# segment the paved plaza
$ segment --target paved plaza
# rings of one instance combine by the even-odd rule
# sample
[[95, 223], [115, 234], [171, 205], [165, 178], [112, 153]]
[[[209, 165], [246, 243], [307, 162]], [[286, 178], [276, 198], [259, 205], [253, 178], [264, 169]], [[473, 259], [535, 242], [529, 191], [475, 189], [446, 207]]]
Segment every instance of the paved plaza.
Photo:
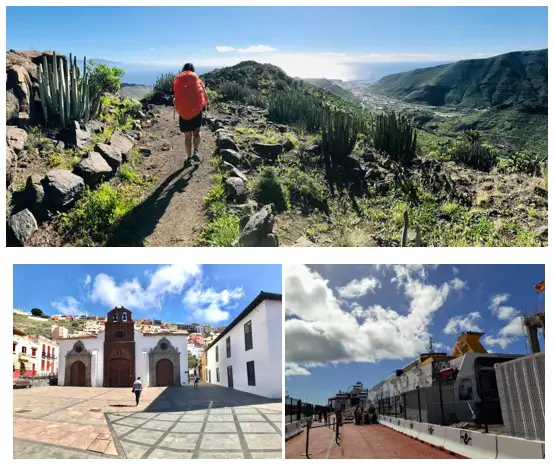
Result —
[[131, 388], [48, 387], [14, 390], [14, 458], [141, 458], [160, 459], [205, 458], [282, 458], [281, 424], [282, 418], [281, 403], [258, 396], [220, 386], [201, 384], [197, 390], [191, 386], [164, 388], [148, 387], [143, 392], [140, 405], [136, 408]]

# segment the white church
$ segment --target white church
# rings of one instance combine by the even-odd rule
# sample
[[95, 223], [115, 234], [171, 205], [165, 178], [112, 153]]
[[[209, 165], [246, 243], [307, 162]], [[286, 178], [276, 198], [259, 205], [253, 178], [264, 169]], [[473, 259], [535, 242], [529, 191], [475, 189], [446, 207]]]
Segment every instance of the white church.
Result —
[[144, 386], [183, 386], [188, 384], [188, 366], [187, 335], [176, 333], [143, 333], [135, 328], [132, 318], [132, 312], [122, 307], [116, 307], [108, 313], [105, 330], [96, 335], [89, 335], [59, 340], [59, 358], [58, 385], [104, 387], [130, 387], [136, 378], [140, 376]]

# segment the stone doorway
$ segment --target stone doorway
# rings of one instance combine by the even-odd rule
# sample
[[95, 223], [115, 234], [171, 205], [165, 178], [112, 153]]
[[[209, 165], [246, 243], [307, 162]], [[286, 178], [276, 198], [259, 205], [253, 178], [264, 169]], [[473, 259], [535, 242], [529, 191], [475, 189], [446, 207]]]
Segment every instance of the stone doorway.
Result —
[[156, 386], [174, 386], [173, 369], [174, 369], [173, 364], [170, 360], [166, 359], [162, 359], [157, 362], [156, 367]]
[[81, 361], [76, 361], [72, 363], [70, 371], [71, 386], [86, 386], [86, 369], [85, 364]]
[[[167, 386], [172, 385], [177, 386], [181, 386], [180, 365], [180, 352], [171, 343], [166, 337], [162, 337], [154, 348], [150, 350], [149, 357], [149, 366], [150, 386]], [[164, 379], [158, 381], [158, 364], [163, 361], [160, 371]], [[159, 384], [162, 383], [167, 383], [171, 381], [174, 384]], [[167, 374], [168, 372], [172, 373], [171, 377]]]

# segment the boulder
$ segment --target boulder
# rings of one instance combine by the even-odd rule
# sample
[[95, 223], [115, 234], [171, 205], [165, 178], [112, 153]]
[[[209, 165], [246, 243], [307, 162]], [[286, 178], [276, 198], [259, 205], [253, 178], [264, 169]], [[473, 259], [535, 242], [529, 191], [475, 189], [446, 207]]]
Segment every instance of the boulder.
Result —
[[547, 198], [548, 198], [548, 191], [545, 189], [539, 186], [535, 186], [534, 189], [535, 196], [536, 195], [540, 197]]
[[42, 209], [44, 205], [45, 193], [44, 187], [42, 183], [43, 179], [39, 174], [33, 174], [29, 176], [26, 182], [25, 194], [26, 194], [28, 204], [33, 211]]
[[287, 138], [283, 144], [282, 143], [283, 151], [287, 152], [293, 149], [294, 149], [294, 143], [288, 139]]
[[104, 130], [104, 124], [100, 122], [95, 120], [88, 121], [90, 122], [85, 123], [85, 129], [90, 133], [99, 134], [103, 132]]
[[274, 162], [278, 155], [280, 155], [283, 151], [283, 146], [280, 144], [268, 144], [255, 142], [251, 145], [256, 153], [263, 158]]
[[56, 208], [64, 207], [68, 206], [78, 199], [84, 193], [85, 183], [83, 179], [67, 170], [52, 170], [47, 173], [43, 182], [45, 194], [48, 204]]
[[82, 126], [78, 121], [73, 121], [66, 130], [63, 131], [63, 136], [65, 141], [72, 146], [82, 149], [86, 148], [87, 146], [91, 144], [91, 136], [84, 126]]
[[258, 211], [259, 207], [257, 202], [252, 199], [248, 199], [245, 203], [241, 204], [233, 204], [229, 205], [230, 209], [241, 218], [245, 218], [244, 223], [240, 225], [241, 231], [246, 225], [251, 216]]
[[217, 139], [217, 143], [216, 143], [218, 150], [228, 149], [236, 151], [238, 151], [238, 148], [234, 140], [230, 134], [226, 133], [219, 133]]
[[129, 153], [134, 146], [134, 141], [129, 137], [125, 135], [118, 131], [115, 131], [112, 135], [110, 139], [110, 144], [118, 149], [121, 153], [124, 161], [126, 161]]
[[321, 148], [319, 145], [315, 144], [310, 146], [309, 146], [304, 149], [304, 152], [318, 154], [316, 153], [320, 153], [321, 149]]
[[273, 228], [275, 220], [275, 217], [273, 213], [273, 205], [271, 204], [265, 206], [255, 214], [251, 216], [241, 232], [238, 242], [239, 245], [249, 247], [257, 246], [269, 235], [273, 233]]
[[22, 151], [28, 138], [28, 135], [26, 131], [17, 127], [13, 126], [8, 126], [6, 131], [6, 135], [8, 146], [10, 146], [13, 150], [17, 152]]
[[242, 203], [246, 200], [247, 196], [247, 191], [245, 183], [243, 180], [237, 177], [230, 177], [223, 180], [223, 184], [225, 191], [227, 195], [230, 200], [236, 203]]
[[6, 91], [6, 123], [9, 124], [18, 117], [19, 113], [20, 106], [19, 105], [19, 101], [15, 95], [13, 89], [11, 89]]
[[538, 227], [537, 234], [541, 240], [546, 241], [548, 240], [548, 228], [547, 226], [543, 226], [539, 228]]
[[16, 244], [23, 247], [31, 237], [38, 229], [38, 225], [36, 220], [32, 213], [27, 209], [25, 209], [11, 216], [8, 222], [9, 231]]
[[32, 100], [32, 96], [31, 91], [32, 87], [31, 78], [26, 68], [20, 65], [14, 65], [10, 67], [7, 66], [6, 73], [6, 88], [12, 90], [19, 103], [19, 111], [30, 112]]
[[102, 156], [102, 155], [96, 152], [91, 152], [81, 159], [81, 161], [74, 167], [74, 173], [79, 176], [82, 177], [87, 185], [93, 186], [97, 184], [105, 177], [109, 175], [113, 172], [112, 168]]
[[240, 164], [243, 158], [241, 154], [240, 155], [237, 151], [230, 149], [223, 149], [220, 151], [220, 155], [223, 161], [235, 166]]
[[6, 155], [6, 187], [11, 185], [15, 176], [16, 169], [17, 165], [17, 156], [13, 149], [9, 146], [7, 146]]
[[94, 150], [101, 155], [111, 168], [114, 170], [118, 169], [122, 162], [122, 155], [120, 151], [117, 147], [110, 145], [101, 143], [97, 143]]
[[231, 164], [225, 161], [223, 161], [221, 168], [227, 175], [227, 177], [236, 177], [242, 179], [246, 183], [247, 179], [246, 175]]
[[278, 247], [279, 243], [277, 235], [273, 233], [271, 233], [263, 238], [258, 245], [260, 247]]
[[138, 130], [133, 130], [125, 129], [123, 132], [123, 134], [127, 135], [127, 136], [136, 141], [139, 141], [141, 137], [141, 132]]
[[148, 157], [152, 155], [152, 150], [149, 148], [144, 147], [140, 147], [139, 150], [139, 154], [143, 156]]
[[263, 159], [259, 156], [254, 154], [248, 153], [245, 156], [246, 160], [248, 163], [252, 168], [256, 168], [263, 165]]
[[302, 236], [295, 242], [293, 246], [296, 247], [316, 247], [316, 244], [308, 239], [307, 237]]
[[25, 112], [19, 112], [17, 118], [17, 126], [22, 129], [26, 130], [31, 124], [31, 120], [29, 114]]

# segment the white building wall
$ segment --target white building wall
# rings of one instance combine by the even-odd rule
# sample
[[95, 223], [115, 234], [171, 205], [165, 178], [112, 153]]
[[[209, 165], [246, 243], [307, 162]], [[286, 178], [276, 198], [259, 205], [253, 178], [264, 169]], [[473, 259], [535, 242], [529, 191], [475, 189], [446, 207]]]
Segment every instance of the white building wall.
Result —
[[59, 341], [59, 348], [58, 385], [63, 386], [65, 382], [65, 377], [66, 355], [74, 346], [76, 342], [80, 340], [83, 344], [86, 350], [92, 352], [91, 367], [91, 387], [99, 387], [103, 386], [103, 371], [104, 357], [103, 355], [104, 339], [105, 332], [100, 332], [96, 338], [70, 339], [63, 339]]
[[[214, 345], [208, 350], [207, 359], [207, 369], [211, 371], [211, 383], [228, 387], [227, 366], [232, 366], [234, 389], [248, 392], [270, 398], [282, 398], [282, 392], [282, 306], [280, 301], [266, 300], [261, 303]], [[253, 348], [247, 351], [245, 349], [245, 341], [244, 326], [248, 321], [252, 321], [252, 330]], [[254, 361], [256, 386], [248, 386], [247, 367], [247, 361]], [[227, 359], [226, 348], [226, 340], [229, 336], [231, 340], [231, 357]], [[219, 347], [219, 361], [216, 363], [216, 347]], [[217, 367], [220, 372], [220, 379], [218, 383], [216, 372]]]
[[187, 340], [187, 335], [173, 335], [161, 333], [155, 336], [145, 336], [139, 331], [135, 329], [135, 351], [136, 355], [135, 366], [135, 370], [136, 376], [140, 376], [144, 386], [150, 385], [149, 366], [149, 355], [150, 349], [155, 347], [162, 338], [166, 338], [180, 353], [180, 369], [181, 385], [188, 385], [188, 363]]

